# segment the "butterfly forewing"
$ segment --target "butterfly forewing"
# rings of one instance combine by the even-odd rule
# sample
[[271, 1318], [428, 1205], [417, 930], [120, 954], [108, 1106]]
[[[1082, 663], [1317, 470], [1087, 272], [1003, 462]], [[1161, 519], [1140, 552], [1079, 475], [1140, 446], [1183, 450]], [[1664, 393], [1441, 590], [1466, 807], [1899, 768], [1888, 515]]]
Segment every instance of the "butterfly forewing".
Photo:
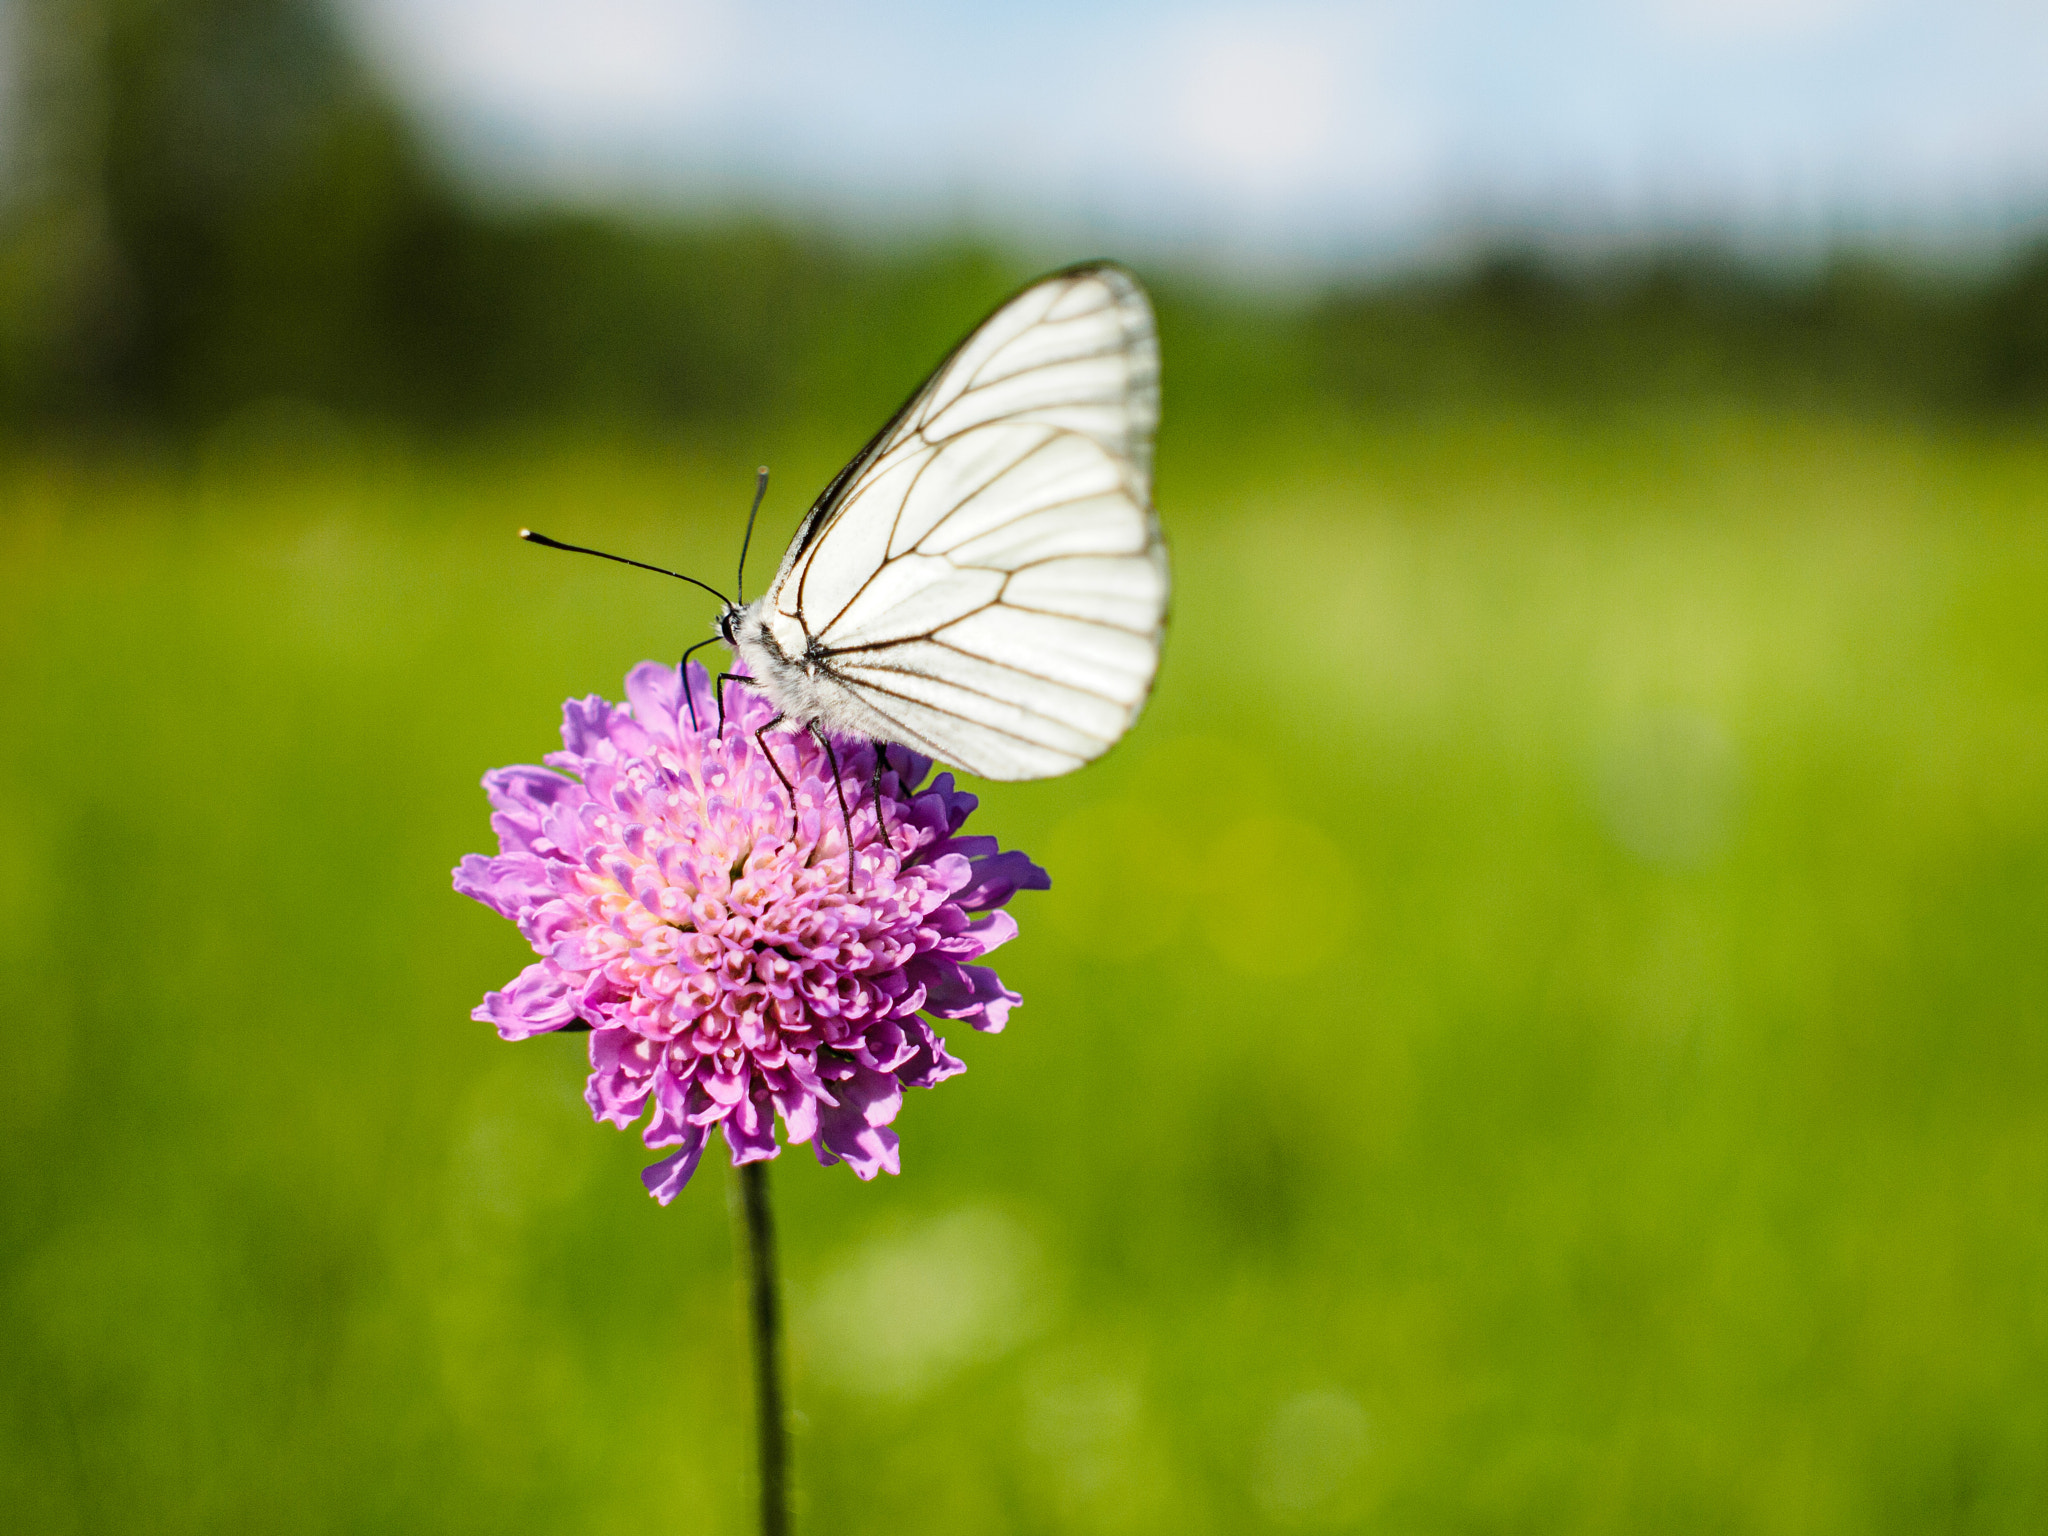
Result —
[[1150, 450], [1158, 415], [1156, 339], [1150, 307], [1136, 281], [1116, 267], [1094, 266], [1053, 275], [1017, 296], [976, 329], [814, 507], [777, 576], [769, 603], [819, 669], [818, 686], [845, 690], [846, 718], [880, 718], [893, 738], [984, 778], [1019, 779], [1059, 774], [1098, 756], [1124, 732], [1145, 700], [1155, 671], [1168, 591], [1167, 565], [1150, 504]]

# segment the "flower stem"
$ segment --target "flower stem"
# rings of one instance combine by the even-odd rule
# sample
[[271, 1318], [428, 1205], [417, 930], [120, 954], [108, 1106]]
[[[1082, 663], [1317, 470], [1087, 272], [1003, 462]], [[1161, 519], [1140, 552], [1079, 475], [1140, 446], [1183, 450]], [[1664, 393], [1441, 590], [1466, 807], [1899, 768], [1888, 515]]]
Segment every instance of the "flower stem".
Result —
[[766, 1161], [750, 1161], [737, 1169], [747, 1257], [747, 1284], [754, 1371], [760, 1502], [761, 1536], [789, 1536], [787, 1420], [782, 1388], [782, 1339], [774, 1229], [770, 1205]]

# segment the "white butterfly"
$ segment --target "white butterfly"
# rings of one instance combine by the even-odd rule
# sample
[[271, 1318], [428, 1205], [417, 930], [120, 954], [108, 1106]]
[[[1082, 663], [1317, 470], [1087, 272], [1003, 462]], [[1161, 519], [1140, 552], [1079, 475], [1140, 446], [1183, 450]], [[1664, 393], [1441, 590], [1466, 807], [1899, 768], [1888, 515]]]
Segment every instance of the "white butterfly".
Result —
[[1157, 666], [1169, 591], [1166, 555], [1151, 502], [1151, 449], [1158, 418], [1158, 350], [1152, 308], [1135, 278], [1114, 265], [1088, 264], [1046, 276], [1003, 304], [952, 352], [902, 409], [826, 487], [800, 525], [765, 596], [726, 605], [716, 629], [751, 675], [727, 674], [765, 692], [781, 713], [777, 724], [908, 747], [984, 779], [1023, 780], [1063, 774], [1100, 756], [1127, 731], [1148, 695]]
[[1060, 775], [1100, 756], [1127, 730], [1146, 700], [1157, 666], [1169, 590], [1166, 555], [1150, 500], [1152, 442], [1158, 419], [1158, 345], [1150, 304], [1135, 278], [1115, 265], [1096, 263], [1061, 270], [1022, 290], [976, 328], [818, 497], [799, 527], [765, 596], [733, 602], [695, 577], [521, 530], [524, 539], [678, 577], [721, 599], [716, 631], [749, 671], [720, 677], [733, 680], [764, 691], [779, 711], [767, 729], [810, 729], [831, 753], [830, 735], [901, 744], [985, 779], [1018, 780]]

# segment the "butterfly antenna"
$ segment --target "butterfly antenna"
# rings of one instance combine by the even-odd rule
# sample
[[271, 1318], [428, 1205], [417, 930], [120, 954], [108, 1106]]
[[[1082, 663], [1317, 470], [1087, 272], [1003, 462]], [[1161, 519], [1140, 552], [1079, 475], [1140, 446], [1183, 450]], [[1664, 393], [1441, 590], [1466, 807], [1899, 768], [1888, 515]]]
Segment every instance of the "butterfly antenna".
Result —
[[684, 581], [700, 588], [730, 607], [730, 601], [721, 592], [696, 578], [664, 568], [586, 547], [567, 544], [523, 527], [519, 532], [520, 539], [548, 548], [570, 552], [583, 553]]
[[745, 530], [736, 583], [739, 606], [745, 606], [744, 589], [744, 571], [756, 516], [764, 498], [769, 478], [769, 468], [764, 465], [757, 469], [757, 485]]

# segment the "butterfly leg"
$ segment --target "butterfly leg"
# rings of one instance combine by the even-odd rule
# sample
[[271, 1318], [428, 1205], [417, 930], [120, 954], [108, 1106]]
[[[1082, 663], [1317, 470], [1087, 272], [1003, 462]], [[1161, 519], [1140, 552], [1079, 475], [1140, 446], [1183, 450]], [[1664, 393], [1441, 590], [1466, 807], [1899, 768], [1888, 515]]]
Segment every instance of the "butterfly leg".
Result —
[[869, 780], [869, 793], [874, 803], [877, 819], [885, 844], [892, 852], [896, 852], [888, 824], [885, 806], [880, 793], [881, 778], [886, 764], [887, 742], [876, 740], [871, 743], [874, 754], [873, 765]]
[[800, 832], [795, 790], [792, 782], [779, 765], [766, 739], [767, 732], [783, 722], [784, 716], [779, 713], [754, 733], [754, 739], [787, 793], [792, 817], [792, 841], [796, 839]]
[[693, 732], [701, 728], [695, 707], [694, 695], [689, 686], [687, 671], [687, 663], [691, 654], [709, 644], [713, 643], [718, 637], [714, 635], [687, 648], [684, 652], [678, 666], [679, 680], [688, 710]]
[[[750, 685], [755, 681], [749, 676], [728, 671], [719, 674], [716, 685], [719, 710], [718, 736], [722, 739], [726, 716], [725, 703], [725, 684], [729, 681], [736, 681]], [[764, 730], [779, 722], [782, 718], [779, 714]]]
[[824, 748], [842, 813], [847, 849], [847, 877], [849, 894], [853, 887], [854, 847], [850, 813], [844, 791], [843, 781], [835, 750], [830, 740], [817, 723], [813, 722], [810, 727], [811, 732]]

